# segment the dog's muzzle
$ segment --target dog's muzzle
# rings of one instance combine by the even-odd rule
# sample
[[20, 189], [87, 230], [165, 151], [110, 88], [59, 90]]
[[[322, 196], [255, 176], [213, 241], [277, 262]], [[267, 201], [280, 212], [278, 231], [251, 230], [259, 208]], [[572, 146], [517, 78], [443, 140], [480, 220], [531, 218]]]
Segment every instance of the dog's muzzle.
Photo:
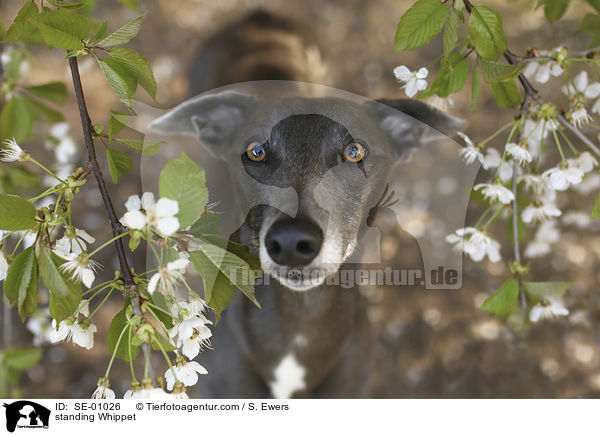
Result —
[[265, 245], [268, 255], [276, 264], [286, 267], [298, 267], [305, 266], [311, 263], [320, 252], [323, 241], [323, 234], [319, 226], [311, 220], [304, 218], [285, 218], [277, 221], [272, 224], [265, 237]]

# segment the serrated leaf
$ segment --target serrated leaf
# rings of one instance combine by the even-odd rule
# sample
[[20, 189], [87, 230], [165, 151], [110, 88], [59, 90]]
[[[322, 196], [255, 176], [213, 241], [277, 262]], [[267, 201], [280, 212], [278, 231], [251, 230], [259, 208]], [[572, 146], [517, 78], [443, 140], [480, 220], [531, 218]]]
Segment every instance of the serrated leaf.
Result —
[[600, 14], [600, 0], [586, 0], [586, 2]]
[[570, 4], [570, 0], [543, 0], [544, 8], [544, 13], [547, 20], [552, 23], [556, 21], [564, 15]]
[[497, 60], [502, 53], [507, 49], [507, 43], [503, 28], [502, 17], [494, 10], [486, 6], [478, 5], [473, 7], [469, 16], [469, 20], [468, 24], [470, 40], [477, 52], [482, 58], [490, 60]]
[[194, 162], [183, 152], [179, 158], [172, 160], [165, 165], [160, 174], [159, 179], [159, 188], [160, 196], [169, 198], [178, 201], [179, 205], [179, 211], [177, 215], [181, 228], [191, 224], [204, 212], [204, 208], [208, 199], [208, 192], [205, 185], [205, 177], [204, 170]]
[[99, 41], [98, 41], [97, 45], [104, 47], [108, 47], [120, 45], [124, 44], [128, 42], [137, 36], [141, 26], [141, 22], [143, 18], [147, 13], [146, 11], [145, 13], [137, 17]]
[[442, 30], [447, 11], [447, 7], [438, 0], [419, 0], [402, 16], [398, 25], [395, 40], [394, 51], [407, 50], [414, 50], [426, 44], [436, 35]]
[[107, 147], [106, 149], [108, 164], [109, 162], [109, 169], [112, 179], [115, 184], [117, 183], [119, 178], [129, 172], [132, 168], [132, 161], [130, 157], [125, 153], [117, 149]]
[[30, 86], [27, 88], [29, 92], [36, 96], [58, 104], [64, 104], [67, 94], [67, 90], [65, 84], [62, 82], [50, 82], [40, 85]]
[[498, 106], [503, 109], [513, 108], [521, 102], [521, 97], [518, 86], [516, 84], [514, 79], [511, 80], [503, 81], [491, 84], [493, 95], [496, 101]]
[[83, 48], [83, 41], [88, 37], [89, 29], [88, 21], [83, 17], [66, 9], [59, 9], [55, 10], [45, 10], [42, 14], [29, 19], [39, 28], [45, 42], [48, 46], [77, 51]]
[[596, 219], [600, 217], [600, 193], [596, 198], [594, 204], [590, 213], [590, 218], [592, 219]]
[[167, 144], [167, 142], [146, 142], [142, 140], [136, 139], [129, 139], [113, 138], [113, 140], [125, 145], [134, 150], [142, 154], [147, 155], [154, 155], [162, 146]]
[[36, 365], [40, 362], [42, 355], [42, 348], [31, 347], [30, 348], [14, 349], [4, 349], [2, 352], [2, 358], [5, 364], [10, 368], [21, 371], [26, 370]]
[[525, 66], [512, 65], [505, 63], [481, 59], [481, 64], [484, 80], [488, 83], [495, 83], [515, 78], [524, 70]]
[[[129, 108], [133, 105], [130, 99], [135, 91], [135, 80], [125, 71], [121, 67], [117, 67], [118, 71], [114, 69], [115, 63], [110, 59], [99, 60], [100, 67], [107, 81], [120, 100]], [[133, 85], [133, 91], [131, 90]]]
[[8, 271], [4, 285], [4, 290], [6, 295], [11, 302], [17, 301], [18, 312], [22, 321], [36, 310], [38, 297], [39, 276], [37, 263], [33, 246], [29, 247], [21, 252], [13, 261]]
[[210, 243], [218, 246], [234, 254], [243, 260], [255, 271], [261, 271], [261, 265], [259, 257], [251, 253], [248, 246], [232, 241], [216, 234], [205, 234], [201, 237]]
[[24, 40], [28, 36], [36, 29], [34, 24], [29, 21], [29, 18], [38, 15], [39, 11], [37, 6], [34, 2], [28, 1], [19, 11], [11, 26], [7, 30], [4, 36], [4, 42], [12, 42]]
[[34, 219], [36, 215], [36, 209], [30, 202], [18, 196], [12, 195], [0, 195], [0, 230], [15, 231], [32, 229], [36, 223]]
[[72, 315], [78, 307], [82, 297], [81, 285], [76, 283], [58, 269], [65, 262], [58, 257], [46, 246], [36, 244], [36, 253], [39, 269], [39, 273], [46, 287], [50, 293], [50, 316], [59, 322]]
[[509, 279], [502, 284], [502, 286], [495, 293], [486, 299], [480, 309], [493, 314], [501, 315], [506, 315], [516, 307], [519, 290], [518, 280], [514, 279]]
[[480, 69], [479, 62], [476, 62], [474, 68], [472, 78], [471, 106], [471, 109], [474, 109], [479, 98], [481, 86]]
[[127, 70], [146, 91], [151, 96], [155, 99], [156, 97], [156, 82], [150, 66], [146, 59], [140, 53], [128, 48], [118, 47], [110, 50], [109, 53], [111, 57], [123, 65]]
[[444, 98], [459, 91], [464, 86], [469, 74], [469, 65], [467, 60], [459, 54], [452, 54], [448, 57], [447, 62], [442, 62], [442, 66], [435, 79], [432, 85], [432, 90], [439, 96]]
[[56, 123], [64, 121], [64, 117], [62, 113], [48, 106], [40, 101], [36, 99], [27, 97], [26, 99], [32, 111], [34, 121], [36, 121], [52, 123]]
[[573, 283], [571, 282], [532, 282], [524, 281], [523, 286], [528, 296], [537, 301], [549, 297], [559, 298], [563, 296]]
[[458, 13], [452, 6], [447, 15], [444, 30], [443, 48], [444, 52], [444, 56], [447, 58], [451, 53], [455, 46], [458, 39]]
[[[124, 309], [118, 312], [112, 320], [107, 333], [106, 339], [108, 350], [110, 354], [127, 362], [130, 362], [129, 334], [129, 330], [131, 327], [128, 323], [125, 315], [126, 307]], [[131, 359], [135, 359], [137, 356], [139, 351], [139, 347], [132, 344], [131, 347]]]
[[200, 235], [207, 234], [217, 234], [220, 229], [220, 218], [218, 214], [210, 212], [207, 212], [198, 218], [191, 226], [189, 231], [194, 234]]
[[7, 139], [14, 139], [19, 143], [23, 142], [33, 133], [33, 114], [31, 108], [26, 100], [21, 97], [15, 97], [7, 101], [0, 114], [0, 136], [3, 141]]

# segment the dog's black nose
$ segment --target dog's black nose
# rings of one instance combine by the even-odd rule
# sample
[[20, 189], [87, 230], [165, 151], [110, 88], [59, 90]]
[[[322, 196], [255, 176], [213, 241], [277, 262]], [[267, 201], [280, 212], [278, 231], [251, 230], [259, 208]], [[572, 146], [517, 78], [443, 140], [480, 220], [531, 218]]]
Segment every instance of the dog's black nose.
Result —
[[297, 219], [283, 219], [275, 222], [268, 231], [265, 238], [265, 243], [267, 251], [271, 258], [278, 264], [286, 266], [299, 266], [309, 264], [318, 254], [321, 248], [323, 237], [322, 232], [319, 226], [309, 220], [299, 218]]

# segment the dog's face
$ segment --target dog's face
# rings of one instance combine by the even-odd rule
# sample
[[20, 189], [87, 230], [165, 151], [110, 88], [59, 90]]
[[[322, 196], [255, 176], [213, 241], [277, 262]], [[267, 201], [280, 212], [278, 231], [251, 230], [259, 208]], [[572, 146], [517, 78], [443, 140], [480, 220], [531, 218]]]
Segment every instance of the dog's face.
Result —
[[[236, 92], [225, 91], [215, 94], [199, 96], [177, 107], [151, 124], [150, 129], [159, 133], [176, 133], [194, 135], [208, 153], [227, 162], [238, 199], [246, 215], [246, 240], [251, 241], [259, 255], [263, 269], [291, 289], [301, 291], [316, 287], [337, 270], [354, 251], [369, 214], [382, 195], [391, 169], [396, 162], [405, 159], [410, 149], [444, 134], [452, 134], [464, 126], [464, 122], [419, 102], [398, 100], [356, 102], [330, 98], [292, 98], [265, 100]], [[273, 199], [273, 188], [284, 189], [285, 194]]]

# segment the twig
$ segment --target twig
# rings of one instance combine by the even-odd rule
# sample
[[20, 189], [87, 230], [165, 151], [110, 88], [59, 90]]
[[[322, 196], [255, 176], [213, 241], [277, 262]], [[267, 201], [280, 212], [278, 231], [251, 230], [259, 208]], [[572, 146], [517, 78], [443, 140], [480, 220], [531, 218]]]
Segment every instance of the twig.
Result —
[[[69, 57], [69, 64], [72, 77], [84, 135], [88, 158], [88, 166], [94, 174], [111, 224], [113, 237], [118, 237], [122, 232], [122, 226], [118, 220], [106, 185], [98, 162], [96, 156], [92, 133], [92, 124], [87, 109], [76, 57]], [[114, 242], [127, 294], [131, 300], [135, 315], [142, 315], [140, 306], [139, 293], [128, 264], [122, 239], [118, 238]], [[149, 350], [145, 342], [142, 346], [145, 355]]]
[[558, 120], [576, 136], [592, 151], [600, 158], [600, 149], [591, 141], [567, 120], [563, 115], [559, 113], [558, 116]]

